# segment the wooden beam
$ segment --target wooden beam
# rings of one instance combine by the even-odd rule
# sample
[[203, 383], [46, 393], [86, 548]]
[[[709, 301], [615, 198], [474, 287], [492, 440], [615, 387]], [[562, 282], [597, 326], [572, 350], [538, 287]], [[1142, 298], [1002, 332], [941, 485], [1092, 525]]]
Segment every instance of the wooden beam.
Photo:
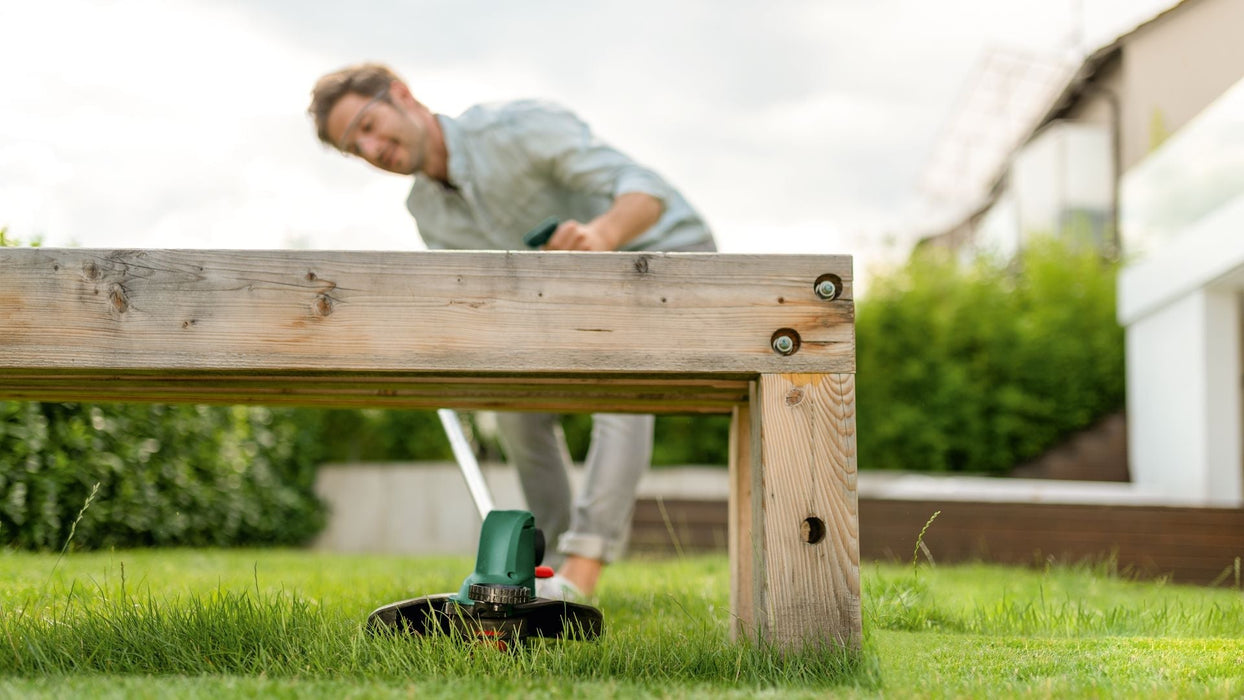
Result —
[[861, 639], [854, 374], [761, 375], [757, 400], [752, 405], [753, 437], [751, 525], [753, 545], [758, 553], [752, 573], [754, 626], [748, 635], [785, 649], [821, 645], [858, 647]]
[[105, 372], [80, 370], [42, 370], [0, 369], [0, 398], [15, 400], [237, 404], [318, 407], [363, 407], [405, 409], [461, 408], [491, 410], [508, 408], [557, 412], [593, 412], [604, 406], [615, 412], [670, 413], [729, 413], [736, 405], [748, 401], [747, 379], [725, 377], [617, 375], [596, 378], [506, 374], [454, 375], [403, 372], [357, 373], [298, 372], [254, 374], [232, 372], [154, 371]]
[[[631, 372], [653, 374], [754, 374], [764, 372], [854, 372], [854, 337], [850, 258], [839, 256], [760, 256], [689, 253], [377, 252], [140, 250], [0, 248], [0, 368], [233, 371], [268, 372], [305, 371], [529, 372], [591, 376]], [[772, 350], [772, 336], [783, 329], [798, 335], [797, 351], [787, 357]], [[828, 274], [840, 281], [841, 296], [828, 302], [814, 294], [815, 281]]]

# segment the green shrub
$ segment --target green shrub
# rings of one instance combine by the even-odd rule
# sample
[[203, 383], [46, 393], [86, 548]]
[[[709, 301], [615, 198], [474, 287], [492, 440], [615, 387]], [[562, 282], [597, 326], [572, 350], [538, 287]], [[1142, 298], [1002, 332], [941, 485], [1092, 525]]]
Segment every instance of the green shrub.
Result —
[[[652, 461], [654, 468], [691, 465], [726, 466], [728, 459], [729, 415], [657, 415], [654, 430], [654, 445]], [[572, 414], [564, 417], [562, 422], [569, 452], [574, 460], [583, 461], [590, 444], [591, 422], [589, 414]]]
[[1012, 266], [985, 259], [966, 267], [934, 252], [920, 251], [905, 267], [873, 281], [857, 310], [858, 461], [862, 468], [999, 473], [1042, 453], [1063, 437], [1124, 406], [1123, 334], [1115, 319], [1116, 263], [1104, 261], [1092, 250], [1041, 239], [1030, 246]]
[[658, 467], [688, 465], [716, 465], [725, 466], [728, 462], [730, 417], [725, 415], [698, 415], [659, 415], [656, 419], [654, 442], [653, 465]]
[[317, 444], [322, 462], [331, 463], [442, 460], [453, 459], [452, 451], [435, 411], [367, 409], [299, 409], [291, 412], [290, 417], [306, 435], [307, 439]]
[[288, 418], [289, 412], [260, 408], [110, 404], [100, 405], [52, 403], [0, 402], [0, 539], [6, 546], [33, 549], [58, 549], [64, 545], [73, 522], [95, 483], [100, 489], [74, 533], [73, 546], [83, 548], [103, 547], [296, 544], [307, 540], [323, 526], [325, 511], [311, 489], [319, 453], [310, 433]]
[[[435, 411], [360, 409], [328, 409], [294, 411], [294, 419], [320, 447], [324, 462], [342, 463], [363, 462], [441, 461], [453, 459], [452, 452]], [[706, 465], [725, 465], [727, 461], [729, 417], [720, 415], [658, 415], [656, 421], [653, 466]], [[589, 414], [566, 414], [561, 420], [571, 457], [579, 462], [585, 458], [591, 440], [591, 422]], [[504, 461], [503, 451], [495, 437], [476, 428], [474, 432], [476, 454], [482, 461]], [[470, 420], [474, 414], [463, 411], [463, 416]]]

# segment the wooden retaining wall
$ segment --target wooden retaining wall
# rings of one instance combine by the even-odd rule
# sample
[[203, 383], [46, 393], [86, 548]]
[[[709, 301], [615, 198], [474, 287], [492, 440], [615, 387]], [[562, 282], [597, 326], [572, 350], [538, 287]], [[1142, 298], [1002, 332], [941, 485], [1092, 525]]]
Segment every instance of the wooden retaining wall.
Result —
[[[1244, 556], [1244, 509], [1222, 508], [896, 500], [859, 497], [860, 551], [862, 560], [910, 561], [920, 530], [934, 512], [941, 511], [923, 539], [935, 563], [980, 561], [1039, 566], [1049, 562], [1102, 562], [1113, 559], [1120, 573], [1145, 578], [1168, 576], [1175, 582], [1195, 584], [1234, 583], [1234, 558]], [[675, 553], [677, 544], [685, 553], [724, 550], [727, 512], [725, 501], [664, 500], [642, 499], [636, 506], [632, 529], [631, 551], [638, 553]]]

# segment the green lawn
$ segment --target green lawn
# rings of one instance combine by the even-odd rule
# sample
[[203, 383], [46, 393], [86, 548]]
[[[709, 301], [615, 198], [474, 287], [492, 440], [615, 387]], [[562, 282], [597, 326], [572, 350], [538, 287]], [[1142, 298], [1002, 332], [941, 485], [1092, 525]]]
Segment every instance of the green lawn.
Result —
[[277, 697], [723, 696], [728, 697], [916, 696], [953, 697], [1069, 696], [1232, 697], [1244, 696], [1244, 594], [1234, 588], [1207, 589], [1121, 580], [1102, 569], [1060, 568], [1038, 571], [986, 566], [899, 567], [866, 564], [863, 571], [865, 644], [860, 658], [817, 653], [785, 657], [728, 642], [728, 574], [724, 557], [628, 561], [612, 567], [599, 593], [608, 633], [596, 643], [538, 643], [508, 654], [445, 641], [376, 639], [363, 634], [360, 625], [372, 608], [401, 598], [455, 589], [472, 565], [470, 559], [343, 556], [284, 550], [174, 550], [52, 555], [0, 552], [0, 688], [0, 696]]

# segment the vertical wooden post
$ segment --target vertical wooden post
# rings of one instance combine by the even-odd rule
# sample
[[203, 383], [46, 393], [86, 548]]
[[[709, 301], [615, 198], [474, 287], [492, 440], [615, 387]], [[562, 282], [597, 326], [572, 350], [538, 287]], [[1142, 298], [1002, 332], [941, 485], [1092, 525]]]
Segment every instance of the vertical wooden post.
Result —
[[[731, 637], [735, 640], [754, 636], [755, 624], [755, 606], [753, 578], [753, 560], [755, 551], [752, 541], [752, 432], [751, 407], [749, 403], [734, 407], [731, 417], [729, 455], [728, 550], [730, 572], [730, 609], [732, 614]], [[751, 382], [749, 394], [754, 398], [756, 394], [756, 382]]]
[[[739, 529], [750, 526], [754, 552], [737, 551], [732, 560], [732, 576], [744, 580], [732, 584], [737, 621], [748, 637], [786, 649], [825, 646], [859, 647], [861, 633], [856, 475], [854, 375], [848, 374], [761, 374], [750, 407], [750, 460], [735, 459], [731, 493], [740, 492], [730, 516]], [[745, 503], [739, 476], [745, 460], [750, 470], [750, 504]], [[736, 413], [734, 446], [742, 447], [741, 412]], [[749, 537], [731, 535], [731, 543], [742, 549]]]

